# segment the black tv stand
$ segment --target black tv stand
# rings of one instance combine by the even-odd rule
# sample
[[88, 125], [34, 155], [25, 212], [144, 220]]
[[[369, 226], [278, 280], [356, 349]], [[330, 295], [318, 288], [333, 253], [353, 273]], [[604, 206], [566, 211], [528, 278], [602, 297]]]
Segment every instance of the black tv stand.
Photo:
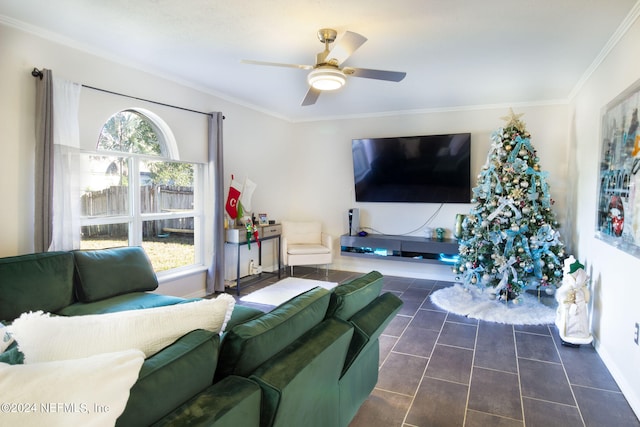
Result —
[[454, 239], [447, 239], [439, 240], [415, 236], [385, 235], [369, 234], [364, 236], [344, 234], [340, 237], [341, 255], [348, 256], [426, 263], [445, 264], [452, 264], [454, 258], [458, 253], [458, 242]]

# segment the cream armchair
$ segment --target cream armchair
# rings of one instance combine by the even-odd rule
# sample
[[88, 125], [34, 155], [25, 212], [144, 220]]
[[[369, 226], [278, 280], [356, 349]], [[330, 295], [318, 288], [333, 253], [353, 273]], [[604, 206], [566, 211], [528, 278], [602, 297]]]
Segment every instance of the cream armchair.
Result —
[[321, 223], [313, 221], [305, 222], [282, 221], [282, 236], [281, 243], [283, 264], [290, 266], [291, 272], [291, 276], [293, 276], [293, 267], [301, 265], [314, 265], [325, 264], [328, 272], [328, 266], [332, 261], [332, 247], [333, 245], [331, 236], [321, 231]]

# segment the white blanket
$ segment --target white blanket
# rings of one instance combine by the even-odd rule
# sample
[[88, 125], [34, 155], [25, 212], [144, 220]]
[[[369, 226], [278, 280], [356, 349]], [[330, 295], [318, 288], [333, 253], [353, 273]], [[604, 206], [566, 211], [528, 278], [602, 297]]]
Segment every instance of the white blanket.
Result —
[[148, 357], [169, 345], [190, 331], [201, 329], [217, 332], [224, 330], [235, 304], [235, 300], [231, 295], [223, 294], [214, 299], [205, 299], [193, 302], [153, 308], [92, 315], [66, 317], [62, 316], [52, 316], [41, 311], [22, 314], [8, 329], [18, 343], [18, 347], [25, 357], [25, 363], [72, 359], [104, 353], [133, 349], [139, 349]]

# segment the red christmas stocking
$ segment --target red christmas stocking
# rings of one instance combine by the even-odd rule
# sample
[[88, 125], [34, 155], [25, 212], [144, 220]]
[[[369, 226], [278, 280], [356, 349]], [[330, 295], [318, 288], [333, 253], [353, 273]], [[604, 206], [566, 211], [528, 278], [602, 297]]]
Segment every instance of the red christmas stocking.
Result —
[[227, 200], [225, 208], [226, 211], [232, 219], [236, 219], [238, 215], [238, 201], [240, 197], [241, 193], [241, 185], [236, 181], [234, 179], [233, 174], [232, 176], [231, 183], [229, 189]]

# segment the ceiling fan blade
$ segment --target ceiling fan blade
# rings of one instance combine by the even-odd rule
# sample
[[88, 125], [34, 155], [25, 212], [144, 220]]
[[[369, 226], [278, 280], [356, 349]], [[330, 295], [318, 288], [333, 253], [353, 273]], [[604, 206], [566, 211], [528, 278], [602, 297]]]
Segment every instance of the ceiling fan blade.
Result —
[[340, 40], [336, 44], [330, 52], [327, 59], [335, 59], [338, 66], [347, 59], [363, 44], [367, 41], [367, 38], [357, 33], [349, 31], [346, 31]]
[[313, 65], [306, 65], [294, 64], [280, 63], [260, 61], [250, 60], [241, 60], [242, 63], [250, 64], [254, 65], [275, 66], [292, 68], [296, 68], [300, 69], [309, 70], [313, 69]]
[[315, 104], [319, 96], [321, 91], [316, 89], [312, 87], [310, 87], [305, 97], [302, 102], [301, 106], [307, 106]]
[[346, 74], [358, 77], [398, 82], [404, 79], [406, 72], [401, 72], [391, 71], [360, 68], [345, 67], [342, 71]]

